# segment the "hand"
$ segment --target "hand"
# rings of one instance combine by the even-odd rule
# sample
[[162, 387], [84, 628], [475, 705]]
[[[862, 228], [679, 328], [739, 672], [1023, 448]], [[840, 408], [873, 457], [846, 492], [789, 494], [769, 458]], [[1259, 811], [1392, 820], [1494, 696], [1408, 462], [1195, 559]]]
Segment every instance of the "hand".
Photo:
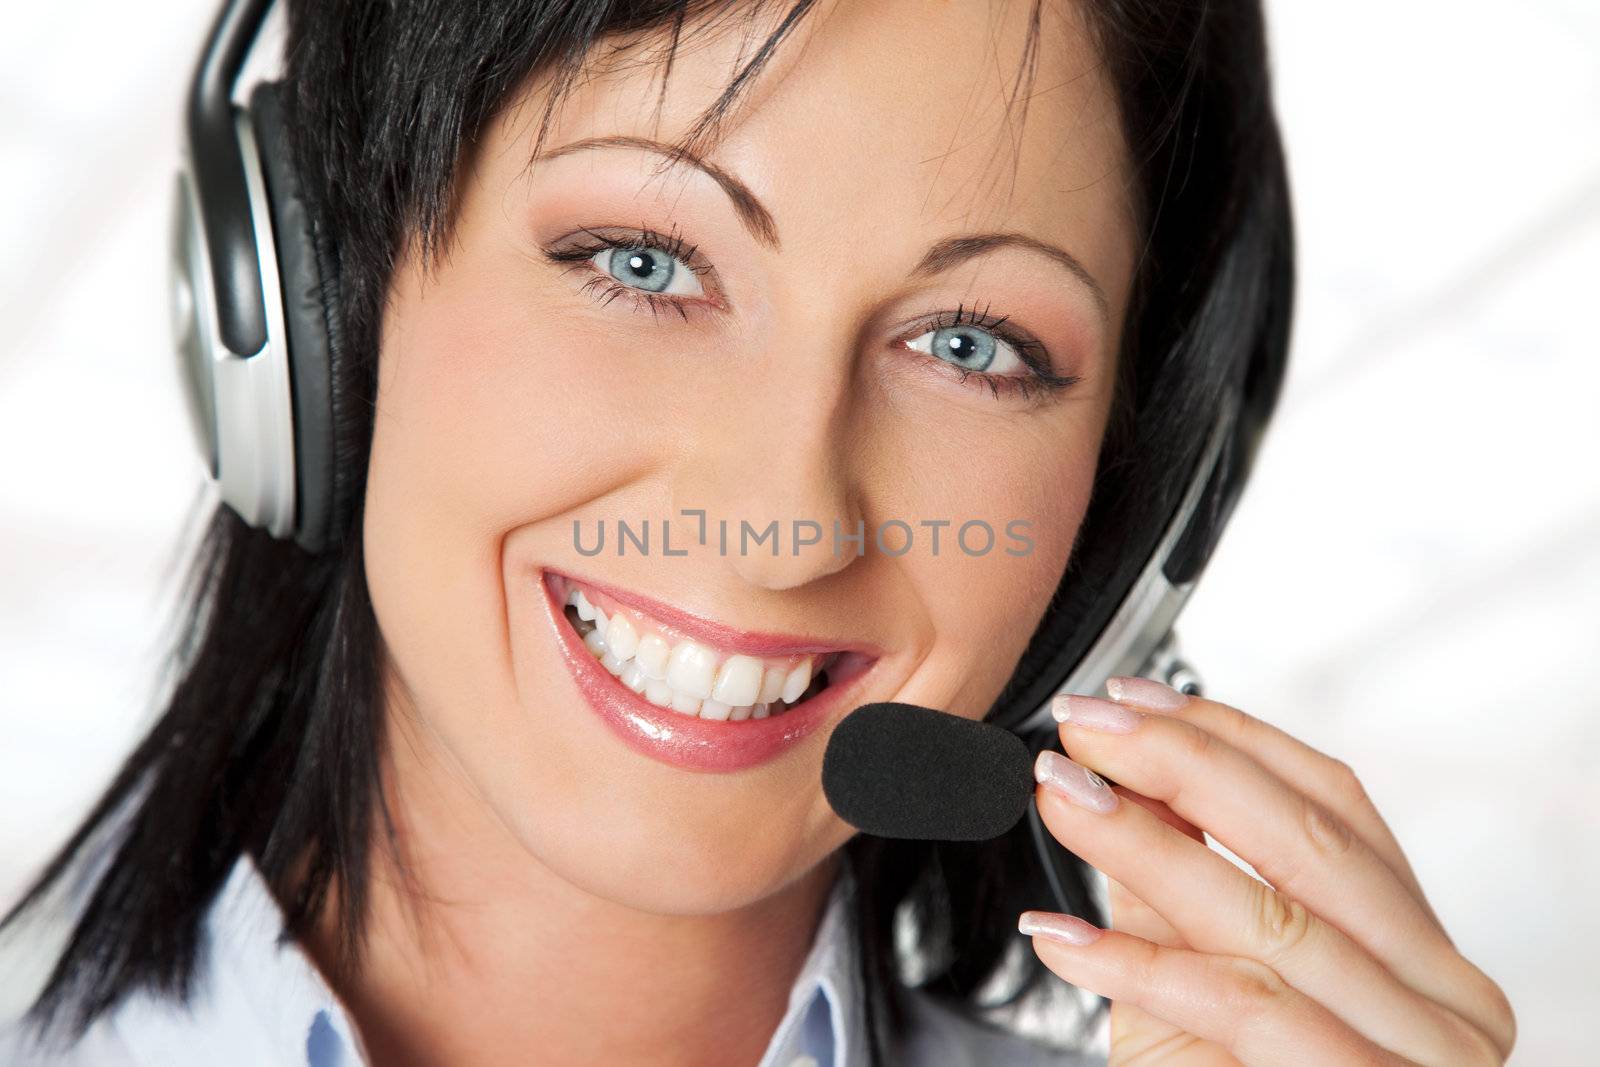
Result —
[[[1059, 697], [1054, 709], [1066, 758], [1047, 749], [1035, 766], [1041, 819], [1060, 842], [1109, 876], [1110, 930], [1051, 912], [1025, 912], [1018, 923], [1042, 961], [1064, 980], [1112, 999], [1110, 1064], [1194, 1067], [1225, 1065], [1497, 1067], [1505, 1062], [1515, 1038], [1515, 1019], [1503, 990], [1458, 952], [1429, 905], [1401, 849], [1349, 767], [1227, 704], [1182, 694], [1146, 679], [1111, 679], [1111, 699]], [[1254, 868], [1264, 883], [1207, 846], [1201, 828]], [[1108, 787], [1095, 770], [1119, 783]]]

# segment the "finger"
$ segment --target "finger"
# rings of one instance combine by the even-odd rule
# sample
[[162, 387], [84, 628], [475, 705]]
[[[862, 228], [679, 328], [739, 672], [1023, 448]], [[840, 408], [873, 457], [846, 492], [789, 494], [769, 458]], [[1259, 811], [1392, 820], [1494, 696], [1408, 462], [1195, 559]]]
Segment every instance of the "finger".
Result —
[[[1139, 726], [1128, 734], [1114, 734], [1066, 724], [1062, 732], [1064, 748], [1130, 787], [1167, 803], [1186, 818], [1199, 823], [1285, 895], [1302, 901], [1312, 912], [1341, 928], [1411, 987], [1441, 1003], [1489, 1035], [1505, 1056], [1514, 1040], [1514, 1025], [1502, 991], [1478, 968], [1461, 955], [1424, 902], [1352, 826], [1320, 802], [1196, 719], [1260, 723], [1225, 705], [1191, 698], [1176, 712], [1152, 715], [1122, 704]], [[1057, 704], [1094, 709], [1094, 698], [1069, 697]], [[1333, 762], [1308, 747], [1304, 749], [1325, 763]], [[1203, 704], [1222, 710], [1201, 712]], [[1323, 775], [1324, 792], [1331, 788]]]
[[1144, 808], [1178, 831], [1202, 844], [1206, 843], [1203, 831], [1198, 827], [1173, 811], [1169, 805], [1125, 787], [1119, 783], [1113, 787], [1118, 794]]
[[1137, 804], [1123, 803], [1101, 782], [1110, 809], [1093, 789], [1099, 778], [1057, 752], [1041, 752], [1035, 771], [1043, 786], [1036, 797], [1041, 818], [1057, 839], [1093, 866], [1124, 883], [1130, 891], [1161, 913], [1187, 944], [1198, 951], [1257, 959], [1376, 1043], [1420, 1062], [1479, 1063], [1488, 1041], [1475, 1028], [1405, 984], [1338, 928], [1322, 920], [1297, 900], [1282, 895], [1229, 862], [1223, 855], [1186, 837]]
[[1033, 947], [1042, 962], [1064, 980], [1117, 1001], [1130, 1003], [1184, 1031], [1224, 1047], [1244, 1065], [1276, 1066], [1290, 1063], [1312, 1067], [1401, 1067], [1411, 1063], [1364, 1037], [1259, 961], [1157, 945], [1121, 931], [1100, 931], [1072, 916], [1027, 911], [1019, 918], [1019, 930], [1033, 936]]
[[[1302, 791], [1337, 814], [1375, 851], [1409, 890], [1447, 943], [1455, 945], [1428, 900], [1404, 852], [1353, 769], [1343, 761], [1323, 753], [1286, 732], [1231, 705], [1219, 701], [1188, 696], [1148, 679], [1116, 679], [1108, 683], [1108, 689], [1117, 688], [1130, 703], [1164, 703], [1153, 697], [1165, 689], [1167, 705], [1178, 704], [1175, 710], [1152, 708], [1199, 725], [1250, 754], [1284, 781], [1295, 783]], [[1488, 1033], [1504, 1056], [1509, 1056], [1516, 1034], [1516, 1020], [1503, 990], [1477, 966], [1457, 955], [1457, 966], [1462, 969], [1459, 985], [1468, 992], [1457, 1009]]]
[[[1186, 1067], [1192, 1062], [1197, 1067], [1202, 1063], [1236, 1064], [1225, 1051], [1177, 1028], [1130, 1001], [1118, 1001], [1111, 1008], [1109, 1037], [1112, 1062], [1143, 1062], [1139, 1056], [1154, 1056], [1157, 1048], [1164, 1057], [1182, 1046]], [[1108, 927], [1154, 943], [1180, 948], [1189, 948], [1166, 919], [1114, 879], [1107, 879], [1107, 895], [1110, 917]]]
[[[1112, 927], [1160, 944], [1182, 947], [1189, 947], [1166, 919], [1115, 879], [1107, 878], [1107, 897]], [[1120, 786], [1113, 786], [1119, 796], [1144, 808], [1170, 826], [1201, 844], [1205, 844], [1204, 833], [1177, 814], [1166, 804]]]
[[1323, 753], [1286, 732], [1232, 706], [1214, 700], [1188, 696], [1150, 679], [1118, 677], [1107, 680], [1107, 692], [1113, 699], [1184, 719], [1209, 731], [1250, 754], [1279, 777], [1300, 787], [1304, 792], [1340, 816], [1379, 854], [1417, 899], [1435, 926], [1444, 931], [1399, 843], [1349, 765]]
[[1107, 879], [1107, 890], [1111, 928], [1123, 931], [1156, 943], [1174, 947], [1190, 947], [1172, 925], [1158, 912], [1115, 879]]
[[1295, 789], [1250, 756], [1196, 724], [1174, 716], [1151, 715], [1090, 697], [1070, 696], [1056, 701], [1056, 713], [1068, 716], [1060, 731], [1063, 747], [1075, 760], [1111, 777], [1127, 787], [1164, 802], [1185, 819], [1200, 824], [1283, 894], [1303, 902], [1313, 913], [1344, 930], [1411, 987], [1436, 998], [1460, 987], [1460, 956], [1388, 865], [1324, 806]]

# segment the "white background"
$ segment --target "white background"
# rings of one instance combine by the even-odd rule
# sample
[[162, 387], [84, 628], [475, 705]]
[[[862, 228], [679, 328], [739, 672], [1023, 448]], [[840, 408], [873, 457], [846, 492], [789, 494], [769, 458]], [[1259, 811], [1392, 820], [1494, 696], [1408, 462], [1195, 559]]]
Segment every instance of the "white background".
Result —
[[[1353, 764], [1394, 828], [1457, 944], [1509, 990], [1521, 1024], [1518, 1064], [1594, 1063], [1600, 936], [1600, 480], [1600, 349], [1593, 320], [1600, 286], [1600, 5], [1590, 0], [1277, 2], [1270, 4], [1278, 88], [1297, 198], [1302, 274], [1291, 374], [1259, 467], [1179, 632], [1214, 694]], [[168, 0], [159, 19], [146, 4], [12, 4], [0, 42], [0, 872], [3, 903], [75, 821], [143, 726], [185, 522], [200, 486], [167, 341], [166, 228], [182, 87], [212, 2]]]

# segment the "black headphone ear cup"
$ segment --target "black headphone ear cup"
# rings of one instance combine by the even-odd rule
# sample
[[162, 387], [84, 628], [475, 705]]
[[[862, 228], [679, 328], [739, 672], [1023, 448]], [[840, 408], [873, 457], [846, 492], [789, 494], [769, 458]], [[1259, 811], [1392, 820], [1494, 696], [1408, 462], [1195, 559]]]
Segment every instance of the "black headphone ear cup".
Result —
[[338, 539], [342, 517], [348, 514], [347, 491], [336, 460], [336, 428], [345, 409], [341, 388], [342, 323], [337, 260], [331, 242], [318, 224], [317, 208], [305, 191], [293, 163], [279, 85], [267, 81], [251, 91], [250, 109], [271, 208], [288, 342], [294, 428], [296, 497], [296, 541], [309, 552], [321, 552]]

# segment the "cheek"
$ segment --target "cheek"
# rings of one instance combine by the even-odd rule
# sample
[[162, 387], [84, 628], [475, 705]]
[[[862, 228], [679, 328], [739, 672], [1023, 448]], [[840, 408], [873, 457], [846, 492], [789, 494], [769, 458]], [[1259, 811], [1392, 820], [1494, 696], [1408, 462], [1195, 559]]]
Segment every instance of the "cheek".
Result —
[[[986, 420], [987, 431], [946, 418], [940, 434], [924, 434], [914, 453], [918, 458], [918, 477], [902, 479], [891, 506], [895, 517], [948, 518], [935, 553], [925, 531], [918, 529], [918, 548], [899, 561], [917, 590], [931, 636], [924, 658], [904, 698], [973, 717], [983, 716], [999, 693], [1047, 607], [1066, 567], [1090, 498], [1104, 423], [1103, 407], [1090, 397], [1046, 414], [1024, 428], [1015, 421]], [[974, 524], [963, 545], [958, 527], [970, 520], [982, 520], [994, 536]]]
[[584, 505], [631, 481], [653, 461], [668, 430], [650, 421], [669, 405], [651, 400], [660, 387], [624, 357], [616, 331], [601, 330], [594, 316], [577, 314], [525, 258], [501, 248], [492, 235], [464, 230], [460, 251], [427, 278], [412, 264], [398, 273], [385, 311], [373, 438], [368, 475], [364, 537], [369, 588], [392, 662], [412, 697], [444, 709], [472, 696], [485, 706], [506, 707], [514, 701], [502, 557], [508, 533], [552, 516], [583, 514]]
[[655, 385], [618, 358], [616, 336], [559, 301], [548, 282], [536, 286], [532, 266], [514, 255], [461, 255], [428, 280], [409, 269], [395, 285], [386, 314], [368, 491], [368, 539], [376, 557], [404, 553], [415, 572], [407, 584], [440, 588], [465, 577], [439, 568], [470, 567], [480, 580], [495, 580], [500, 539], [510, 530], [545, 517], [570, 512], [631, 478], [652, 456], [665, 431], [649, 421], [664, 405], [651, 402]]
[[654, 432], [648, 424], [650, 385], [605, 351], [609, 338], [563, 308], [508, 297], [505, 276], [476, 278], [466, 266], [424, 295], [396, 301], [385, 336], [373, 455], [372, 480], [390, 488], [403, 483], [419, 522], [431, 519], [446, 527], [475, 528], [488, 535], [533, 518], [559, 513], [594, 495], [642, 461]]

